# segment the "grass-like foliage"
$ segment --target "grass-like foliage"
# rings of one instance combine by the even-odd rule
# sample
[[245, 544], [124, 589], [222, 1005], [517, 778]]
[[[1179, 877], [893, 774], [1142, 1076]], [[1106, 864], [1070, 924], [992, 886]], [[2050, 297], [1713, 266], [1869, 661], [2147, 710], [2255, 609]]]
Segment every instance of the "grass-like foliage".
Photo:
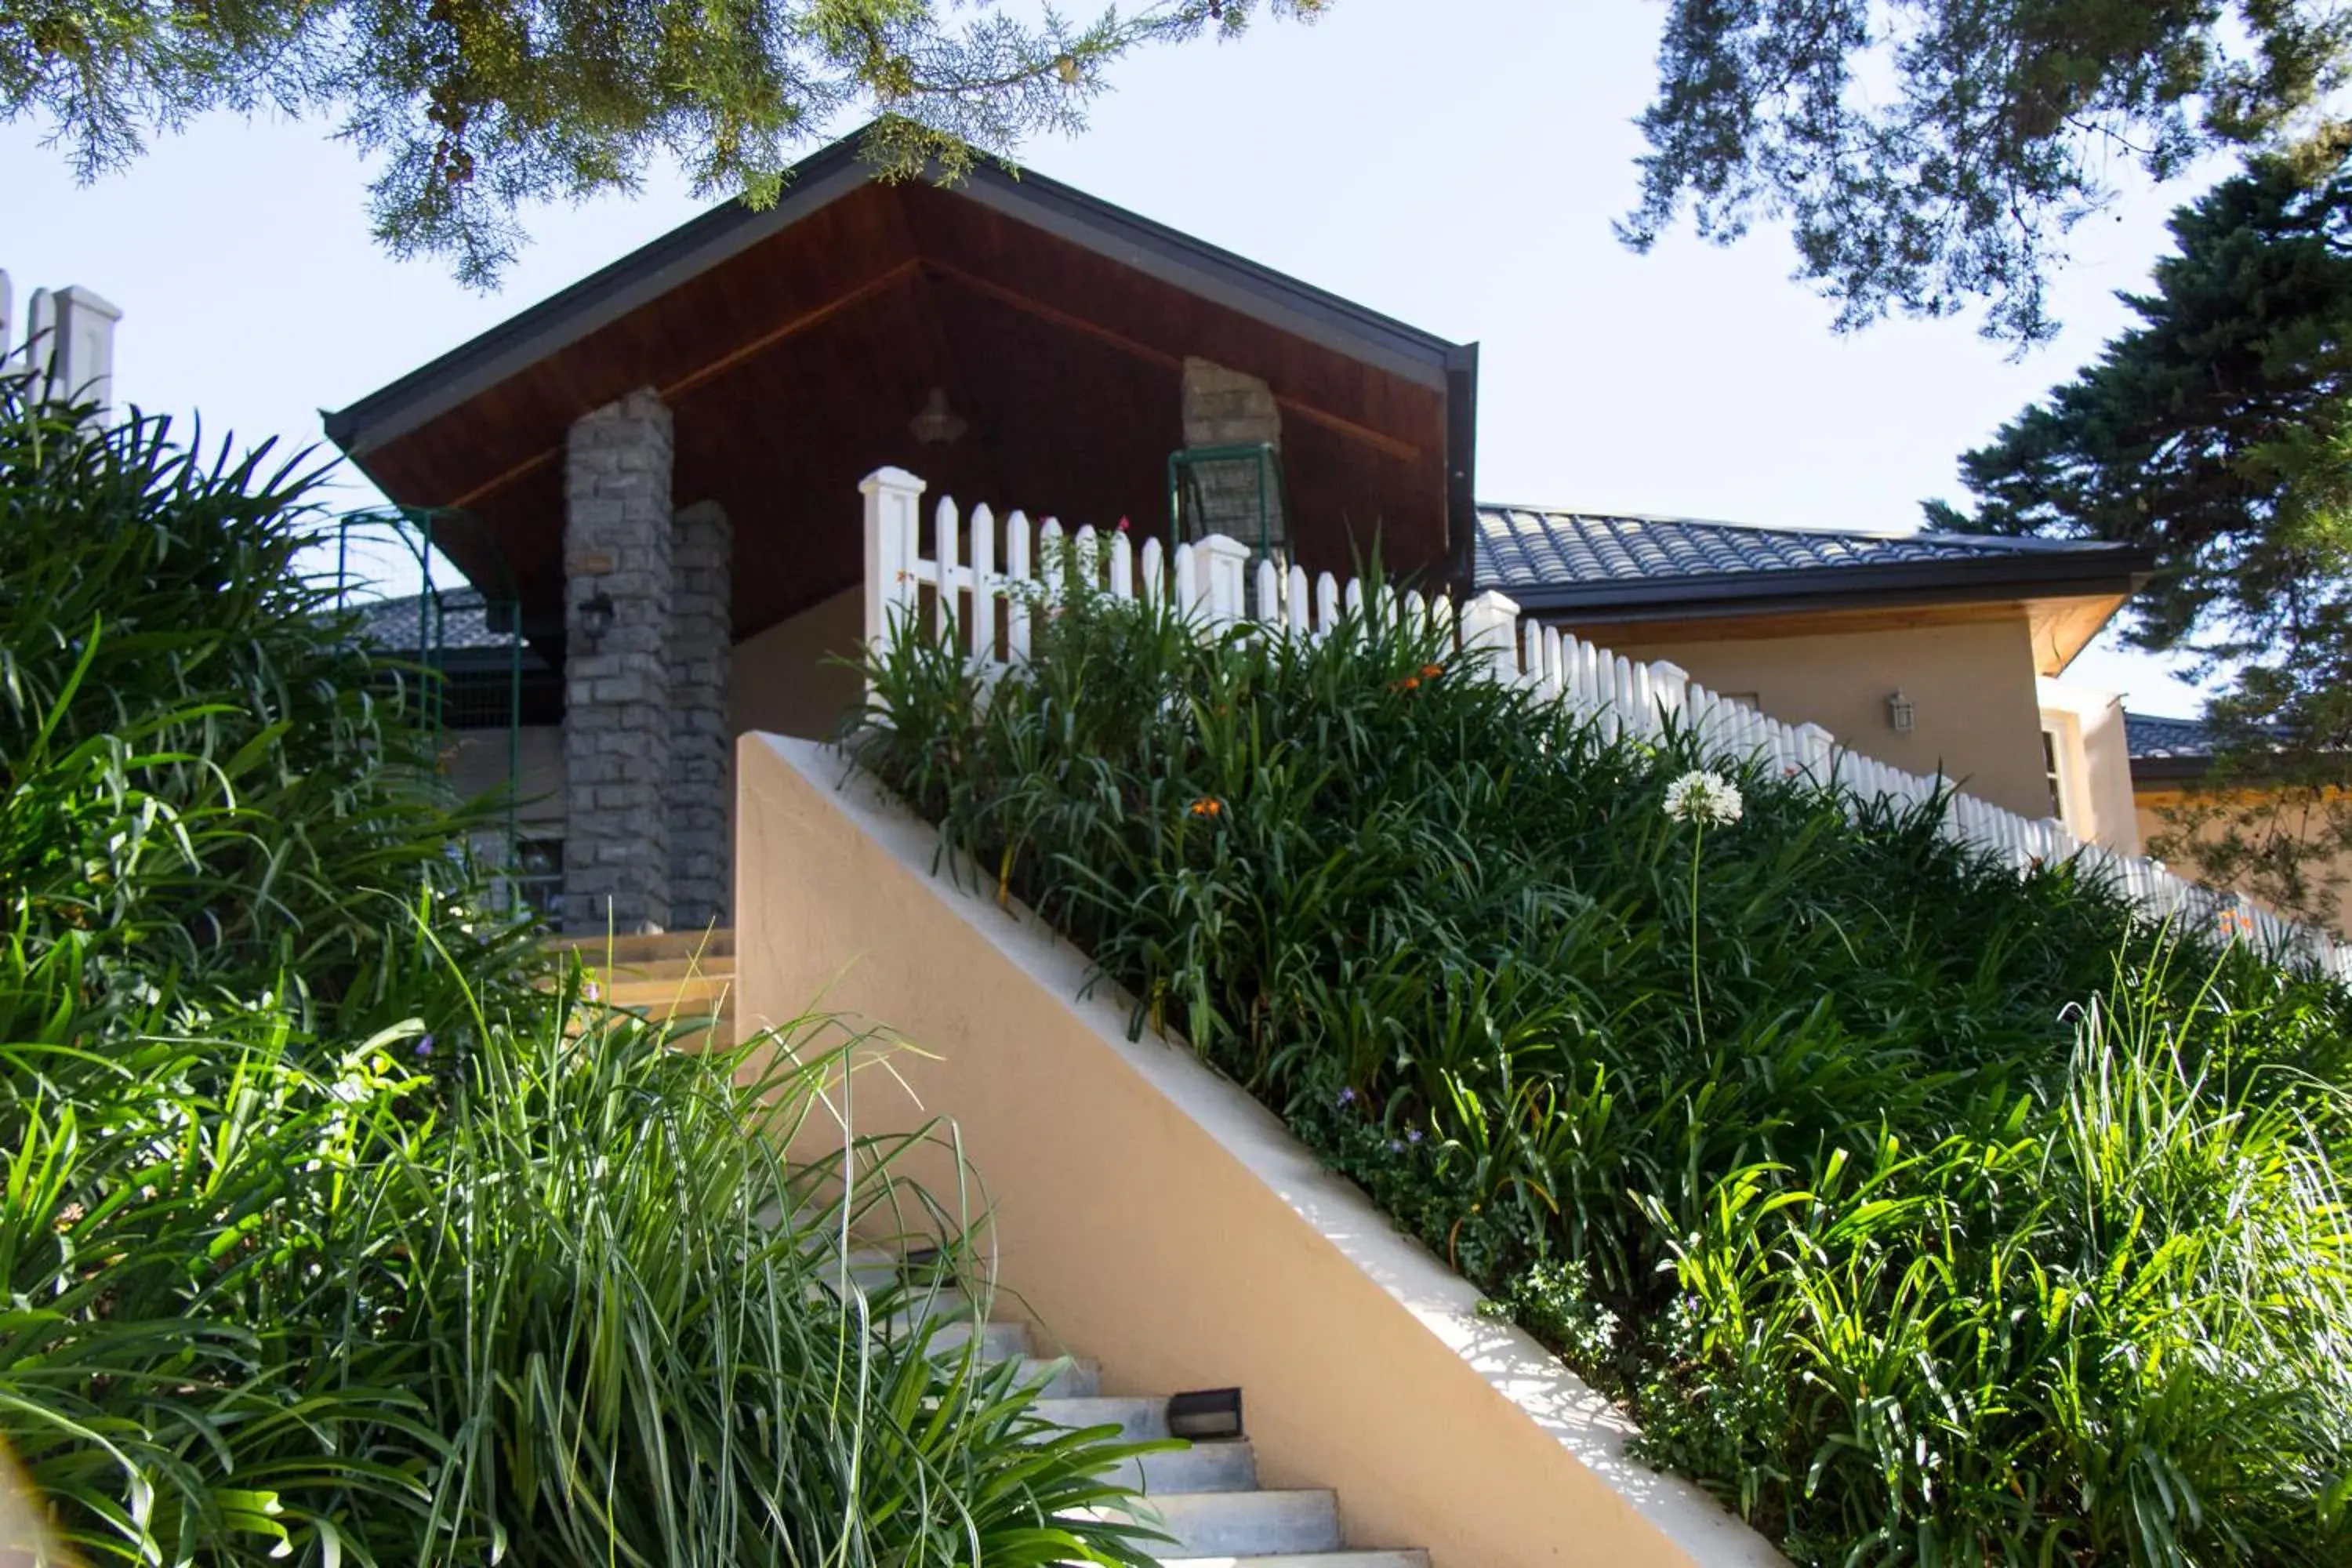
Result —
[[438, 797], [426, 738], [404, 721], [399, 686], [296, 569], [314, 527], [302, 476], [245, 460], [205, 464], [149, 421], [89, 432], [77, 411], [26, 404], [0, 390], [0, 1437], [22, 1462], [57, 1548], [88, 1563], [937, 1565], [1143, 1561], [1136, 1528], [1060, 1517], [1123, 1496], [1099, 1479], [1126, 1452], [1106, 1434], [1048, 1429], [1015, 1367], [934, 1348], [924, 1279], [853, 1289], [846, 1239], [910, 1234], [962, 1256], [969, 1217], [898, 1175], [911, 1140], [851, 1140], [819, 1128], [813, 1165], [786, 1158], [806, 1119], [828, 1116], [849, 1042], [819, 1019], [713, 1051], [583, 1001], [579, 975], [536, 958], [523, 925], [488, 912], [463, 845], [474, 813]]
[[2063, 865], [2020, 877], [1942, 837], [1936, 812], [1858, 803], [1752, 765], [1731, 773], [1745, 805], [1737, 823], [1684, 821], [1665, 809], [1670, 783], [1698, 764], [1685, 743], [1633, 744], [1471, 669], [1423, 632], [1358, 624], [1317, 643], [1202, 633], [1170, 616], [1075, 592], [1041, 623], [1032, 660], [985, 689], [955, 654], [910, 631], [876, 656], [860, 757], [940, 828], [969, 876], [1036, 907], [1136, 998], [1135, 1026], [1167, 1026], [1261, 1097], [1331, 1163], [1641, 1419], [1646, 1457], [1707, 1484], [1805, 1563], [2352, 1563], [2346, 1475], [2352, 1429], [2352, 1267], [2338, 1188], [2352, 999], [2328, 983], [2137, 921], [2122, 899]]

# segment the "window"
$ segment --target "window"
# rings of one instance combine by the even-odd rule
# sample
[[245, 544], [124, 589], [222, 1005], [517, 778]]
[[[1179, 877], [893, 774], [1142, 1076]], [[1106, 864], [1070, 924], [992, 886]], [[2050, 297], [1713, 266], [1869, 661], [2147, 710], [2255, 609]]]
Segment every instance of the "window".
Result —
[[542, 921], [552, 925], [562, 921], [564, 864], [564, 840], [559, 837], [526, 837], [518, 839], [510, 883], [515, 899], [536, 912]]
[[2042, 731], [2045, 780], [2051, 804], [2050, 815], [2063, 823], [2067, 821], [2070, 815], [2066, 806], [2065, 770], [2063, 763], [2063, 740], [2055, 727], [2044, 727]]

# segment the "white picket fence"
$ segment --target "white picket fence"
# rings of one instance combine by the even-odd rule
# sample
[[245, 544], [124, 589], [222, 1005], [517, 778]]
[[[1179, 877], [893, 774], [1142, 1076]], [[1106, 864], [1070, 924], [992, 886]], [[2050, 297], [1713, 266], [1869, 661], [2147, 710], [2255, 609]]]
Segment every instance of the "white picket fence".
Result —
[[922, 625], [963, 650], [976, 673], [992, 679], [1029, 655], [1033, 617], [1055, 602], [1074, 570], [1115, 597], [1172, 603], [1213, 629], [1253, 621], [1290, 636], [1322, 637], [1346, 616], [1404, 620], [1441, 629], [1465, 658], [1594, 719], [1608, 737], [1663, 738], [1673, 729], [1695, 734], [1703, 755], [1724, 765], [1757, 760], [1769, 769], [1846, 792], [1851, 799], [1921, 805], [1947, 795], [1946, 832], [2020, 870], [2079, 859], [2095, 874], [2110, 879], [2154, 918], [2247, 942], [2281, 959], [2314, 963], [2352, 980], [2352, 950], [2323, 932], [2283, 919], [2244, 897], [2197, 886], [2155, 862], [2081, 840], [2056, 818], [2032, 819], [1957, 790], [1948, 778], [1910, 773], [1842, 746], [1819, 724], [1789, 725], [1703, 687], [1669, 661], [1639, 663], [1520, 616], [1514, 601], [1491, 589], [1457, 606], [1444, 597], [1377, 590], [1370, 604], [1363, 583], [1255, 562], [1243, 542], [1215, 535], [1167, 551], [1156, 537], [1136, 548], [1126, 531], [1066, 531], [1056, 520], [974, 507], [967, 518], [950, 498], [935, 502], [930, 553], [921, 549], [923, 479], [889, 467], [865, 479], [865, 630], [869, 646], [879, 646], [896, 622]]

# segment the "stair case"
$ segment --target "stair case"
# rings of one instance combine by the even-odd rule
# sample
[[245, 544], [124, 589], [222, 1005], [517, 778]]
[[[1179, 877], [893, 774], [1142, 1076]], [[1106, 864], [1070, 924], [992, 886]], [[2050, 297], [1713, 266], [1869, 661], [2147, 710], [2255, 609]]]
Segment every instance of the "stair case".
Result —
[[677, 1018], [712, 1018], [711, 1043], [724, 1045], [734, 1041], [734, 931], [721, 927], [709, 931], [622, 936], [561, 936], [549, 939], [551, 948], [576, 952], [588, 970], [596, 998], [661, 1022]]
[[[1328, 1489], [1269, 1489], [1259, 1486], [1255, 1446], [1246, 1436], [1139, 1456], [1122, 1462], [1115, 1479], [1145, 1493], [1130, 1518], [1174, 1539], [1145, 1547], [1171, 1568], [1430, 1568], [1424, 1551], [1343, 1548], [1338, 1496]], [[960, 1352], [977, 1335], [982, 1362], [1018, 1361], [1023, 1382], [1042, 1384], [1038, 1410], [1047, 1419], [1067, 1428], [1116, 1426], [1123, 1442], [1168, 1439], [1167, 1396], [1103, 1395], [1099, 1365], [1086, 1358], [1040, 1356], [1024, 1322], [972, 1319], [967, 1298], [942, 1290], [929, 1315], [942, 1318], [931, 1342], [935, 1352]], [[851, 1279], [869, 1290], [900, 1279], [906, 1265], [894, 1254], [868, 1250], [852, 1255]]]

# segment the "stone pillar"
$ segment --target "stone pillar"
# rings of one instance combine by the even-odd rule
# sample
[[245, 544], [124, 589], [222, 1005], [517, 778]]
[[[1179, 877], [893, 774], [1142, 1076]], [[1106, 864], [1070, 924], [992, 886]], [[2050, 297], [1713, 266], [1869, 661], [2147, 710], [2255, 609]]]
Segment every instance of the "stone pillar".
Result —
[[[1279, 456], [1281, 438], [1280, 408], [1267, 382], [1194, 356], [1184, 361], [1181, 384], [1183, 436], [1187, 448], [1271, 442]], [[1255, 521], [1258, 501], [1258, 481], [1255, 465], [1239, 462], [1215, 465], [1196, 471], [1210, 525], [1233, 518], [1237, 531], [1244, 518]], [[1287, 538], [1278, 486], [1265, 498], [1273, 538]]]
[[[670, 840], [667, 800], [671, 773], [670, 654], [673, 612], [671, 414], [650, 389], [641, 389], [576, 420], [568, 435], [565, 475], [566, 709], [565, 724], [566, 805], [564, 930], [577, 933], [661, 931], [671, 925]], [[592, 636], [591, 602], [601, 614], [609, 604], [610, 627]]]
[[670, 755], [668, 788], [671, 926], [682, 931], [728, 923], [731, 874], [729, 695], [731, 656], [731, 528], [719, 504], [706, 500], [677, 510], [671, 538], [673, 587], [669, 667]]

